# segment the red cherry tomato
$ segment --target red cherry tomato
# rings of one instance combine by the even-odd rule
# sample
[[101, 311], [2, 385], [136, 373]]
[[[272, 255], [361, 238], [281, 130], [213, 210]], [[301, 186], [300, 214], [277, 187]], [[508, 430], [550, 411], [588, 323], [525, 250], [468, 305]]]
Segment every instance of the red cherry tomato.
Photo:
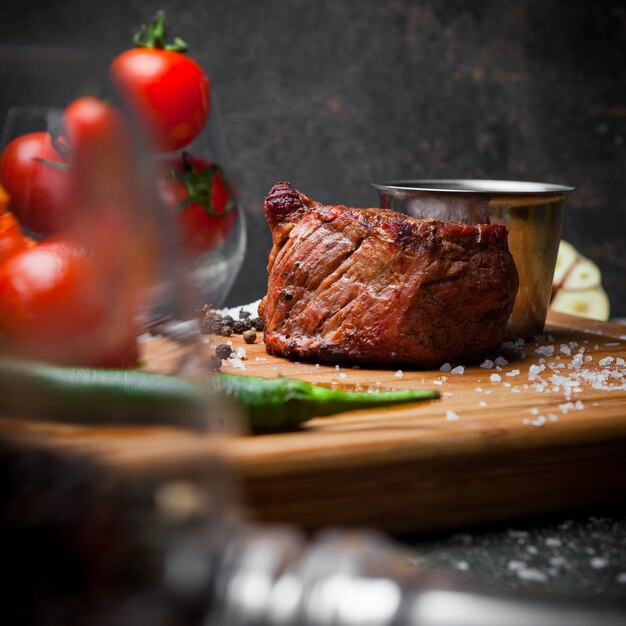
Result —
[[232, 192], [222, 171], [219, 167], [204, 160], [184, 154], [181, 160], [175, 162], [168, 175], [160, 184], [161, 196], [168, 211], [172, 212], [180, 233], [184, 254], [188, 257], [194, 257], [217, 247], [231, 231], [236, 221], [237, 209]]
[[149, 48], [138, 48], [121, 53], [113, 62], [110, 69], [113, 79], [127, 99], [140, 124], [144, 124], [144, 129], [156, 149], [164, 152], [177, 150], [187, 145], [200, 133], [209, 117], [211, 84], [199, 64], [178, 52]]
[[65, 161], [52, 144], [50, 134], [43, 132], [37, 132], [20, 136], [8, 144], [0, 158], [0, 182], [11, 197], [9, 207], [25, 227], [35, 232], [47, 234], [55, 231], [67, 223], [67, 196], [70, 183], [68, 172], [58, 168], [66, 167]]
[[31, 239], [24, 236], [17, 221], [11, 212], [0, 213], [0, 263], [12, 256], [31, 247], [36, 243]]
[[0, 333], [6, 348], [21, 357], [40, 359], [63, 364], [120, 367], [136, 363], [138, 355], [136, 336], [130, 323], [122, 327], [112, 325], [111, 308], [118, 305], [108, 302], [106, 285], [92, 260], [80, 246], [69, 241], [53, 240], [41, 244], [11, 257], [0, 265]]
[[135, 35], [134, 41], [138, 48], [121, 53], [110, 66], [110, 74], [131, 107], [155, 148], [164, 152], [177, 150], [189, 144], [197, 136], [204, 126], [209, 115], [211, 85], [203, 70], [196, 62], [181, 53], [186, 50], [186, 43], [175, 37], [173, 45], [166, 42], [165, 14], [160, 10], [152, 22]]

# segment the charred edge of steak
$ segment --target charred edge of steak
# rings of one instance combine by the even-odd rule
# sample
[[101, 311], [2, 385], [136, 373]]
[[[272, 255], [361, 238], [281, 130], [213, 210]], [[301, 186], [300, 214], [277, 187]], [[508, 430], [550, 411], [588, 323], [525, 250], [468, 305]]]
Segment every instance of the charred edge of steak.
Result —
[[292, 185], [287, 182], [279, 182], [272, 187], [265, 199], [265, 209], [266, 217], [271, 226], [278, 226], [298, 220], [302, 213], [306, 210], [305, 199]]

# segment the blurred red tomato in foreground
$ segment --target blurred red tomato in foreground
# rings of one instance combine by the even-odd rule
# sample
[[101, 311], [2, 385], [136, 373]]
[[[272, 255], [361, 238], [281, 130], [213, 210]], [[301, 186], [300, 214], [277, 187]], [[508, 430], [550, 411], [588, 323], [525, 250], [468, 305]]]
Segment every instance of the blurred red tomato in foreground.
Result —
[[136, 334], [131, 314], [124, 326], [112, 324], [110, 296], [106, 278], [99, 273], [97, 266], [83, 248], [73, 242], [62, 240], [51, 240], [13, 256], [0, 265], [0, 329], [5, 345], [11, 353], [22, 357], [47, 360], [63, 364], [119, 367], [136, 364], [138, 357]]
[[0, 157], [0, 182], [6, 189], [10, 197], [9, 208], [13, 211], [24, 227], [35, 232], [45, 234], [54, 232], [68, 224], [68, 194], [70, 177], [67, 171], [68, 164], [54, 146], [50, 135], [44, 131], [21, 135], [9, 143]]

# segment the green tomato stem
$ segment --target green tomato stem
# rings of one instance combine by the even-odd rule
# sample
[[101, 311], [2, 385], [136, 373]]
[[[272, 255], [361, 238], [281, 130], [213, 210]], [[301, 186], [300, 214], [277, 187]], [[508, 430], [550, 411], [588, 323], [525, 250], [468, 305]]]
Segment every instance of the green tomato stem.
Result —
[[180, 37], [175, 37], [172, 44], [168, 44], [166, 40], [166, 33], [165, 12], [161, 10], [156, 13], [151, 23], [147, 26], [142, 26], [140, 30], [134, 35], [133, 42], [136, 47], [145, 48], [159, 49], [181, 53], [187, 51], [187, 45]]

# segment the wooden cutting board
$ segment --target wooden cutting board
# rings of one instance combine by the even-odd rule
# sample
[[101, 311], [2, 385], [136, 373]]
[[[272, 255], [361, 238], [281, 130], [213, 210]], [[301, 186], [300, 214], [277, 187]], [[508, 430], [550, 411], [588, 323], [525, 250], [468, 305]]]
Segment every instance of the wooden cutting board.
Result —
[[[237, 335], [230, 340], [246, 349], [245, 371], [226, 366], [224, 371], [268, 377], [289, 376], [316, 382], [379, 388], [436, 388], [443, 394], [440, 400], [391, 408], [362, 410], [312, 421], [296, 432], [266, 435], [205, 436], [175, 428], [118, 428], [63, 425], [5, 418], [0, 419], [0, 437], [24, 445], [40, 447], [66, 455], [83, 455], [127, 475], [195, 476], [208, 468], [215, 455], [224, 460], [239, 484], [242, 501], [251, 517], [263, 521], [295, 523], [310, 528], [332, 525], [369, 525], [397, 533], [457, 527], [602, 504], [626, 497], [626, 327], [552, 313], [547, 330], [549, 337], [495, 353], [508, 361], [500, 369], [469, 366], [461, 373], [358, 369], [291, 362], [267, 355], [261, 342], [246, 346]], [[166, 371], [178, 357], [177, 347], [159, 337], [147, 345], [148, 369]]]

